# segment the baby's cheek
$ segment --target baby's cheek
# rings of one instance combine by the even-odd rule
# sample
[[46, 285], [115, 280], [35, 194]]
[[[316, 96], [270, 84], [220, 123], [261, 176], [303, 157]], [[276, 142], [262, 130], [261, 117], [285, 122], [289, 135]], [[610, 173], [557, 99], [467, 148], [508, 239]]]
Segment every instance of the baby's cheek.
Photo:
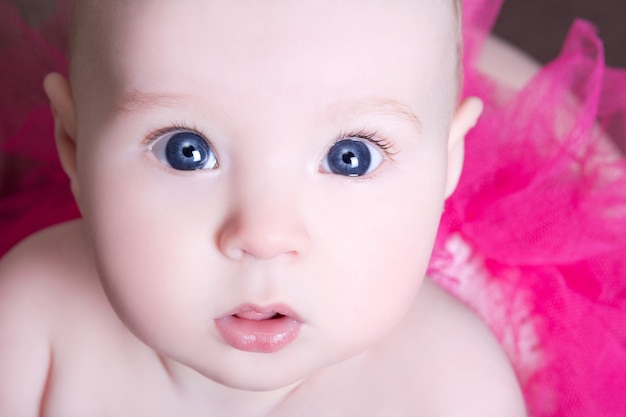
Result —
[[111, 305], [121, 320], [133, 334], [151, 346], [164, 333], [172, 334], [182, 328], [181, 323], [187, 323], [186, 309], [181, 307], [179, 300], [186, 298], [188, 288], [184, 285], [186, 273], [177, 267], [175, 251], [170, 251], [170, 256], [163, 256], [168, 250], [165, 246], [158, 244], [155, 236], [136, 224], [125, 227], [119, 224], [109, 227], [103, 222], [103, 229], [95, 232], [95, 254], [99, 267], [100, 277]]
[[328, 271], [336, 274], [333, 290], [343, 294], [344, 298], [338, 307], [347, 318], [351, 316], [358, 320], [365, 320], [372, 333], [383, 332], [403, 317], [415, 297], [423, 279], [432, 249], [432, 243], [438, 220], [436, 210], [429, 216], [415, 215], [414, 210], [397, 208], [388, 212], [384, 221], [367, 221], [362, 224], [362, 235], [353, 235], [338, 242], [341, 247], [335, 247], [336, 253], [344, 253], [344, 257], [336, 257], [331, 254], [324, 261], [335, 259], [337, 263]]

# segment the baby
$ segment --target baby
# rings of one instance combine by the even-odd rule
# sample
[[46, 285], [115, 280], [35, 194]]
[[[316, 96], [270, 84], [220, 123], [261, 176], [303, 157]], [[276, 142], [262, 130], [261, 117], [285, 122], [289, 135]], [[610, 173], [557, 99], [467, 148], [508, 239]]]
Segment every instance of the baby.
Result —
[[44, 84], [55, 114], [57, 147], [83, 219], [48, 229], [26, 240], [4, 258], [0, 270], [0, 416], [382, 416], [524, 416], [525, 410], [519, 385], [505, 355], [482, 321], [424, 277], [445, 198], [453, 192], [462, 167], [464, 137], [481, 113], [481, 101], [471, 98], [459, 104], [459, 5], [450, 0], [376, 1], [263, 1], [85, 0], [75, 3], [70, 84], [58, 74], [49, 75]]

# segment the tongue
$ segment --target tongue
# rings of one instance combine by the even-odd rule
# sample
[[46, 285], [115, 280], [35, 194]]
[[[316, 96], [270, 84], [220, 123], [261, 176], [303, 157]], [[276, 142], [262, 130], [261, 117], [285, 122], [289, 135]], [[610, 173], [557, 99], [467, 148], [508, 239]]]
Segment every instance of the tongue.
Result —
[[247, 311], [245, 312], [239, 313], [235, 315], [237, 317], [242, 319], [251, 320], [255, 320], [257, 321], [270, 319], [277, 315], [274, 312], [262, 313], [254, 311]]

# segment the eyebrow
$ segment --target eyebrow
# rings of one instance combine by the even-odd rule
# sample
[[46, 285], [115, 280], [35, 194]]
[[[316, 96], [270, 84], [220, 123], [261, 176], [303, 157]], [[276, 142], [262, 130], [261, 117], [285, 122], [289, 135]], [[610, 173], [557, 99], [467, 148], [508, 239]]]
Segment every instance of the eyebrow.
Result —
[[365, 116], [373, 114], [397, 118], [407, 123], [418, 132], [422, 131], [423, 125], [421, 120], [409, 105], [396, 99], [382, 98], [374, 98], [362, 100], [347, 104], [338, 104], [331, 107], [331, 114], [355, 114]]
[[[409, 105], [396, 99], [382, 98], [363, 99], [348, 104], [340, 103], [331, 106], [329, 112], [332, 115], [358, 114], [364, 116], [372, 114], [378, 114], [384, 116], [395, 117], [406, 122], [419, 132], [422, 130], [423, 125], [421, 119], [417, 116]], [[194, 98], [184, 95], [161, 92], [143, 92], [135, 88], [123, 95], [119, 103], [119, 108], [123, 111], [134, 111], [140, 109], [148, 109], [158, 107], [176, 107]]]
[[140, 109], [148, 109], [158, 107], [176, 107], [184, 102], [189, 100], [189, 97], [182, 95], [167, 93], [149, 93], [134, 89], [124, 94], [118, 104], [118, 108], [123, 111], [134, 111]]

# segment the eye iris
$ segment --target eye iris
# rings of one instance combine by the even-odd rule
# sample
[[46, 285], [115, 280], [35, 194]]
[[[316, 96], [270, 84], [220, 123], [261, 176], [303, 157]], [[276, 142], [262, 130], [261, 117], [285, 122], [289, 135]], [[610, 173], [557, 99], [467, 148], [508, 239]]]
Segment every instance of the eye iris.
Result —
[[330, 150], [328, 156], [328, 165], [331, 171], [336, 174], [348, 176], [360, 176], [366, 174], [370, 168], [371, 160], [371, 154], [369, 149], [365, 144], [360, 141], [346, 139], [338, 142]]
[[208, 144], [199, 136], [190, 132], [181, 132], [174, 135], [168, 140], [165, 151], [165, 156], [168, 162], [174, 169], [181, 170], [191, 170], [202, 169], [207, 163], [211, 154], [211, 150]]

